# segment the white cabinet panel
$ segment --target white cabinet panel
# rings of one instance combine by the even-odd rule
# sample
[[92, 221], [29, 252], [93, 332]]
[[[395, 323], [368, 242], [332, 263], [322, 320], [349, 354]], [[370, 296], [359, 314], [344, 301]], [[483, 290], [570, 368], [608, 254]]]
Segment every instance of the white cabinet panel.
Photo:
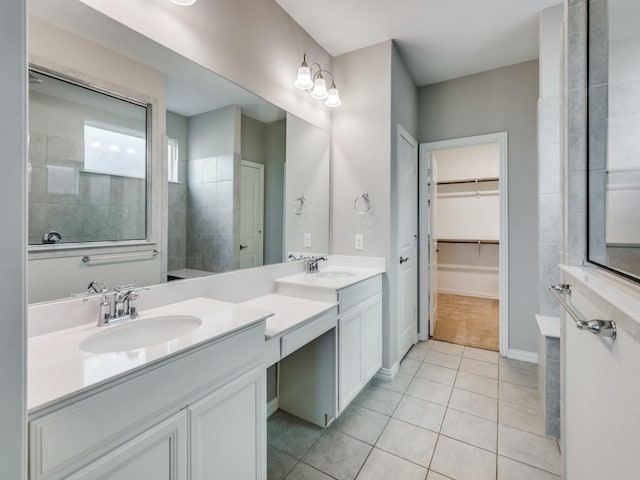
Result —
[[339, 318], [339, 410], [342, 411], [351, 401], [361, 389], [362, 364], [361, 339], [362, 313], [358, 308]]
[[189, 407], [191, 422], [191, 468], [193, 480], [229, 479], [240, 480], [264, 480], [266, 476], [266, 446], [265, 427], [266, 423], [265, 380], [265, 368], [258, 368], [242, 376]]
[[68, 480], [187, 480], [187, 416], [185, 411], [152, 428], [68, 477]]
[[382, 365], [382, 327], [381, 323], [382, 317], [382, 309], [381, 296], [377, 295], [365, 304], [362, 309], [362, 315], [361, 319], [362, 323], [362, 347], [362, 378], [365, 383], [375, 375]]
[[379, 276], [344, 289], [339, 292], [340, 306], [340, 316], [338, 321], [339, 355], [339, 412], [343, 411], [379, 369], [382, 363], [382, 306], [381, 277]]

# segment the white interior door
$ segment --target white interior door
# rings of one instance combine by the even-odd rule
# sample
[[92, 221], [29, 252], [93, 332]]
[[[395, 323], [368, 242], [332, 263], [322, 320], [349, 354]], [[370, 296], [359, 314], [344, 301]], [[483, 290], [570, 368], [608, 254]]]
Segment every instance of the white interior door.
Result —
[[427, 160], [428, 175], [427, 194], [427, 234], [428, 244], [427, 267], [427, 292], [421, 292], [428, 295], [428, 310], [429, 336], [433, 336], [435, 327], [435, 322], [437, 306], [437, 268], [438, 264], [437, 259], [438, 246], [436, 230], [437, 202], [437, 163], [433, 155], [429, 152]]
[[418, 218], [418, 176], [417, 163], [418, 157], [416, 141], [400, 126], [398, 126], [397, 157], [397, 190], [398, 200], [397, 207], [398, 229], [398, 259], [399, 263], [398, 286], [398, 315], [400, 327], [399, 344], [399, 358], [403, 357], [409, 349], [417, 340], [418, 319], [417, 314], [418, 267], [417, 248]]
[[263, 241], [264, 195], [264, 165], [253, 162], [242, 160], [241, 165], [241, 190], [240, 223], [240, 252], [239, 257], [240, 268], [249, 268], [263, 265], [263, 252], [264, 248]]

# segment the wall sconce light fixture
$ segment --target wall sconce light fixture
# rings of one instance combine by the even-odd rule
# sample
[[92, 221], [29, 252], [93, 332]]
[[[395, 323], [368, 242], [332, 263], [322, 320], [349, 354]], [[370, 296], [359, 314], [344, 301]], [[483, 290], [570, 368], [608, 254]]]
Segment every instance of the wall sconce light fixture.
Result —
[[184, 6], [190, 6], [194, 4], [197, 0], [169, 0], [173, 3], [177, 5]]
[[[325, 100], [325, 105], [329, 107], [339, 107], [341, 103], [338, 90], [335, 84], [334, 78], [331, 72], [323, 69], [318, 63], [313, 63], [310, 67], [307, 62], [307, 55], [304, 54], [302, 63], [298, 69], [297, 77], [294, 84], [297, 88], [308, 91], [313, 98], [321, 100]], [[331, 79], [331, 86], [327, 90], [327, 85], [323, 75], [328, 75]]]

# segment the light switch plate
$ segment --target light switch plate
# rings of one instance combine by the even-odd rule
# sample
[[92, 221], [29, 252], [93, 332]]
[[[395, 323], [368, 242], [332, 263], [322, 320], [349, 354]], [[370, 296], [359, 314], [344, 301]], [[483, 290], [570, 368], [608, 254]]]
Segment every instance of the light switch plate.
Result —
[[311, 237], [311, 233], [305, 233], [304, 236], [304, 245], [306, 248], [310, 248], [312, 246]]
[[363, 234], [356, 234], [355, 237], [355, 249], [358, 250], [363, 250], [364, 246], [363, 244], [364, 242], [363, 238]]

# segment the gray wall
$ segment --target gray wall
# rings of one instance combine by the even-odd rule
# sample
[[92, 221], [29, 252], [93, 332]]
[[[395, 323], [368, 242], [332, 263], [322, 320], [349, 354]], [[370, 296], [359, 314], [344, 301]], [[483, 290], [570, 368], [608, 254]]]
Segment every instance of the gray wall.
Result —
[[243, 114], [241, 117], [241, 151], [242, 159], [264, 164], [265, 162], [265, 123]]
[[265, 137], [266, 166], [265, 171], [265, 205], [264, 228], [264, 264], [270, 264], [283, 262], [284, 222], [284, 193], [286, 146], [286, 119], [266, 124]]
[[2, 245], [3, 253], [0, 257], [0, 304], [2, 308], [0, 319], [0, 415], [0, 466], [1, 477], [9, 479], [26, 479], [25, 430], [25, 410], [26, 406], [25, 385], [25, 358], [26, 286], [25, 282], [26, 262], [26, 127], [27, 123], [26, 104], [26, 2], [22, 0], [0, 3], [0, 63], [3, 67], [3, 72], [0, 76], [0, 141], [1, 146], [0, 161], [3, 166], [3, 172], [0, 176], [0, 224], [4, 226]]
[[186, 267], [187, 219], [187, 198], [188, 132], [188, 118], [172, 112], [167, 111], [167, 136], [178, 141], [178, 183], [168, 183], [168, 268], [169, 272]]
[[[285, 242], [285, 252], [300, 252], [328, 254], [330, 250], [330, 234], [329, 230], [330, 218], [329, 198], [330, 182], [330, 133], [315, 126], [287, 112], [286, 129], [286, 155], [285, 192], [285, 221], [286, 225]], [[293, 208], [294, 200], [302, 196], [307, 200], [302, 214], [296, 215]], [[311, 247], [306, 247], [304, 241], [305, 232], [311, 234]]]
[[[399, 359], [397, 349], [397, 302], [396, 298], [397, 272], [395, 213], [396, 202], [395, 171], [397, 124], [402, 124], [412, 135], [417, 136], [417, 90], [391, 40], [336, 57], [334, 61], [334, 74], [339, 78], [341, 95], [349, 100], [333, 113], [331, 188], [332, 192], [332, 253], [350, 255], [378, 256], [386, 258], [388, 271], [383, 284], [384, 305], [383, 318], [383, 367], [390, 370]], [[369, 216], [358, 216], [353, 209], [354, 197], [365, 192], [370, 195], [373, 213]], [[354, 234], [364, 234], [364, 250], [354, 250]], [[377, 82], [362, 82], [369, 76]]]
[[509, 136], [508, 176], [509, 204], [509, 272], [509, 348], [531, 352], [537, 351], [537, 329], [534, 316], [537, 309], [538, 275], [537, 226], [537, 135], [538, 61], [536, 60], [425, 87], [419, 88], [419, 142], [422, 143], [506, 131]]
[[236, 105], [190, 117], [188, 124], [188, 181], [187, 218], [187, 268], [202, 270], [212, 272], [223, 272], [237, 268], [236, 230], [239, 224], [235, 219], [239, 209], [235, 208], [240, 161], [240, 109]]
[[[398, 125], [401, 125], [415, 140], [418, 132], [418, 90], [394, 43], [391, 50], [391, 115], [390, 136], [391, 140], [390, 161], [390, 246], [388, 267], [389, 299], [387, 306], [389, 318], [388, 327], [390, 364], [394, 364], [394, 359], [399, 361], [400, 352], [396, 352], [397, 338], [398, 331], [396, 317], [400, 315], [398, 302], [399, 294], [398, 289], [399, 277], [398, 248], [399, 216], [395, 213], [398, 211], [397, 172]], [[419, 269], [416, 258], [416, 269]], [[419, 198], [415, 198], [416, 204]]]

